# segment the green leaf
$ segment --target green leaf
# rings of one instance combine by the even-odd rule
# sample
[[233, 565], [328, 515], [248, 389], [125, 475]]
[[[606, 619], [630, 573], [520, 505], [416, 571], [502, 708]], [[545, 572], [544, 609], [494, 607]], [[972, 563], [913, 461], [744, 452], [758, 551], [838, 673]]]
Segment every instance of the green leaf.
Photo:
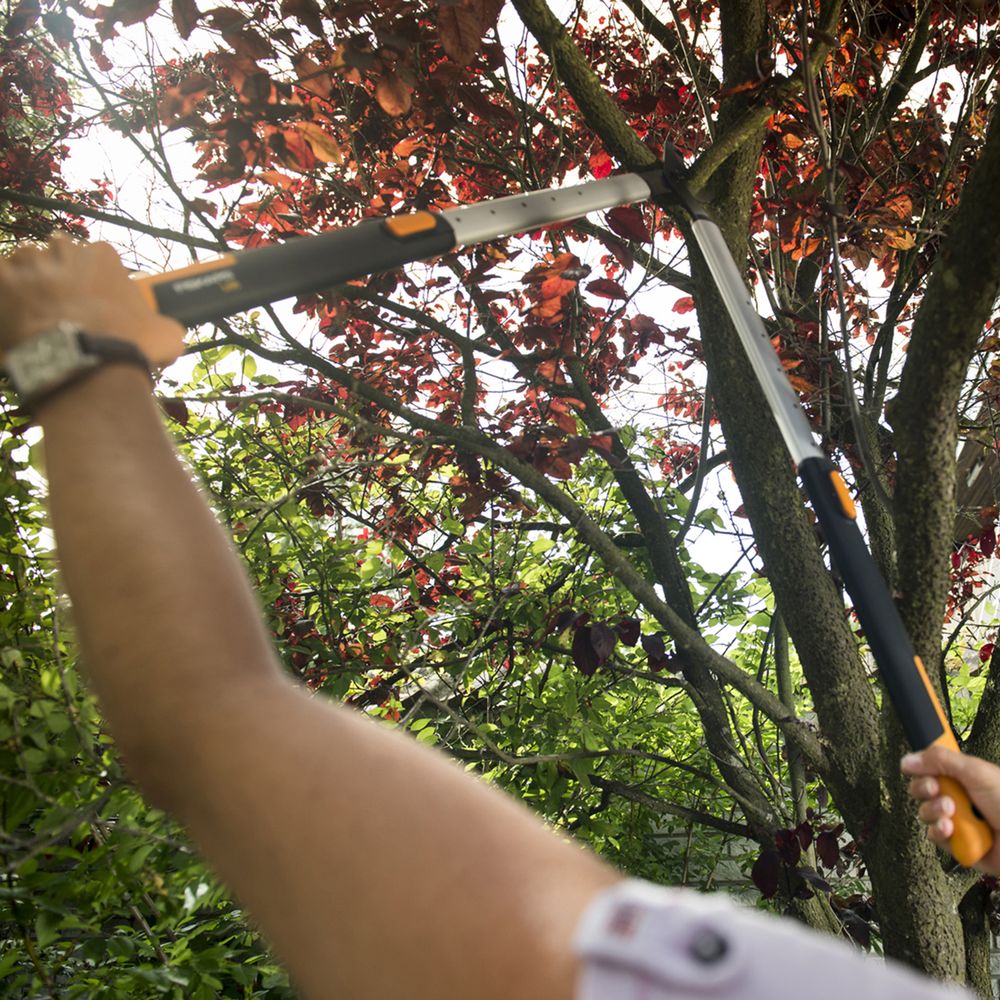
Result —
[[[0, 652], [0, 668], [7, 670], [20, 670], [25, 666], [25, 662], [23, 654], [19, 649], [12, 647], [5, 647]], [[9, 693], [9, 689], [0, 684], [0, 696], [6, 693]]]
[[5, 978], [13, 971], [22, 956], [16, 948], [10, 948], [0, 959], [0, 979]]
[[35, 934], [40, 948], [46, 948], [59, 937], [58, 931], [61, 923], [61, 915], [43, 910], [37, 914], [35, 921]]
[[44, 444], [42, 440], [38, 440], [29, 447], [28, 454], [28, 461], [30, 466], [41, 476], [46, 477], [45, 457], [44, 450]]

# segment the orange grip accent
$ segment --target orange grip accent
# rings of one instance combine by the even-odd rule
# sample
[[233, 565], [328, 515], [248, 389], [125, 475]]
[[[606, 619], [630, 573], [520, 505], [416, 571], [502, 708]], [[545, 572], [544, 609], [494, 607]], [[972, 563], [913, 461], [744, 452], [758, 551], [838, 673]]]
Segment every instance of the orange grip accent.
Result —
[[[984, 857], [993, 847], [993, 830], [977, 814], [964, 788], [953, 777], [937, 776], [941, 793], [950, 797], [956, 806], [953, 817], [954, 831], [949, 841], [949, 848], [957, 861], [967, 867], [971, 867]], [[915, 665], [942, 725], [943, 733], [931, 745], [959, 751], [959, 747], [920, 657], [914, 656]]]
[[140, 278], [135, 279], [135, 282], [151, 310], [155, 312], [159, 312], [159, 307], [154, 290], [154, 283], [144, 276]]
[[236, 261], [234, 254], [225, 254], [218, 257], [196, 263], [177, 269], [153, 275], [142, 275], [134, 279], [136, 283], [147, 302], [155, 311], [158, 307], [154, 289], [157, 284], [170, 283], [192, 277], [222, 268], [232, 267]]
[[426, 211], [419, 211], [408, 215], [390, 217], [384, 221], [385, 228], [394, 236], [398, 238], [405, 238], [435, 229], [437, 224], [434, 214]]
[[842, 510], [845, 516], [852, 520], [856, 520], [857, 515], [855, 505], [848, 489], [840, 473], [836, 471], [832, 471], [830, 475], [833, 485], [841, 504]]
[[[992, 848], [994, 839], [992, 830], [986, 822], [977, 816], [973, 806], [964, 788], [953, 778], [938, 775], [938, 781], [941, 793], [950, 797], [955, 805], [955, 812], [953, 816], [954, 831], [949, 840], [949, 847], [952, 854], [959, 863], [970, 868], [983, 858]], [[949, 728], [933, 745], [958, 750], [957, 744]]]
[[[922, 681], [943, 729], [945, 733], [935, 741], [932, 745], [946, 746], [957, 751], [959, 748], [952, 734], [951, 726], [945, 715], [939, 700], [920, 657], [914, 656], [915, 666]], [[947, 737], [951, 742], [942, 742]]]

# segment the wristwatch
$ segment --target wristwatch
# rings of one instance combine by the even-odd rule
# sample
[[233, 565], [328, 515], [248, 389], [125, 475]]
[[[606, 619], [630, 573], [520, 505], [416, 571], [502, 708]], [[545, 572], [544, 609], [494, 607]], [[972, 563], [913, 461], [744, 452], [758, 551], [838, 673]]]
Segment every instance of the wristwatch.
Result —
[[138, 365], [153, 381], [148, 359], [136, 345], [127, 341], [100, 336], [86, 332], [77, 324], [67, 321], [60, 321], [46, 330], [8, 350], [3, 367], [26, 409], [32, 410], [43, 400], [106, 364], [123, 363]]

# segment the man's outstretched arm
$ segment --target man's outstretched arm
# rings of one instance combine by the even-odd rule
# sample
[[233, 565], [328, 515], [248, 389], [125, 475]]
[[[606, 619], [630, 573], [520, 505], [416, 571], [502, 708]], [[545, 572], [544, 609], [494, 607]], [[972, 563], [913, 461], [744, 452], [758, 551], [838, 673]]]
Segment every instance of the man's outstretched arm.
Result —
[[[444, 757], [341, 707], [311, 696], [282, 673], [242, 566], [162, 429], [146, 378], [138, 369], [117, 365], [100, 370], [41, 405], [53, 524], [87, 671], [130, 771], [147, 795], [186, 824], [197, 845], [251, 913], [307, 997], [570, 1000], [576, 976], [570, 941], [580, 915], [596, 893], [620, 877], [589, 853], [554, 835], [517, 802], [470, 778]], [[154, 360], [166, 360], [179, 343], [179, 329], [147, 310], [110, 249], [61, 244], [53, 252], [22, 251], [0, 264], [0, 295], [7, 320], [0, 332], [3, 350], [63, 319], [96, 333], [138, 342]]]

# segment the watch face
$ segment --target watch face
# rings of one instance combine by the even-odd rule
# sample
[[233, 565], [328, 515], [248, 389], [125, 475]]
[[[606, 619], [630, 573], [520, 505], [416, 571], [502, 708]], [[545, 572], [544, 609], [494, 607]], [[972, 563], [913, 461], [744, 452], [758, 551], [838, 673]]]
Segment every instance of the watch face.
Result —
[[69, 324], [62, 324], [36, 337], [19, 345], [8, 353], [6, 368], [19, 394], [26, 401], [61, 384], [78, 372], [94, 366], [98, 360], [83, 353], [79, 343], [79, 334], [76, 328]]

